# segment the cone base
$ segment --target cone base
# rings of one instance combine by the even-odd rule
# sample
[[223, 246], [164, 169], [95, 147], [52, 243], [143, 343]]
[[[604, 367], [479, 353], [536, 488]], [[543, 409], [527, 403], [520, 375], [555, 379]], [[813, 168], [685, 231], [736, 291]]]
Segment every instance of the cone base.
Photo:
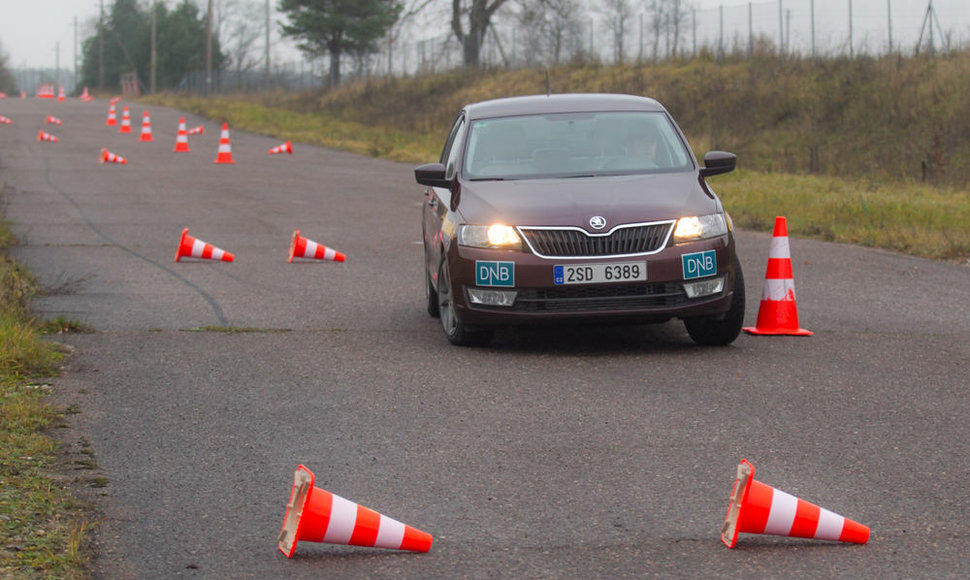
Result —
[[812, 336], [814, 332], [804, 329], [762, 329], [755, 327], [742, 327], [742, 330], [751, 335], [774, 336], [786, 335], [795, 336]]

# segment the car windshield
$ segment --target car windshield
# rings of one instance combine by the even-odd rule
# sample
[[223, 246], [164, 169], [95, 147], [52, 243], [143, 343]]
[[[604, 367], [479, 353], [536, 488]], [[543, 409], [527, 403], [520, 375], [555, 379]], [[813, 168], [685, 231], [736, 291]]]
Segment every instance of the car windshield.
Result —
[[662, 112], [589, 112], [506, 117], [476, 120], [471, 124], [463, 166], [465, 178], [473, 180], [522, 179], [560, 177], [587, 177], [624, 174], [681, 172], [693, 169], [693, 163], [686, 147], [668, 116]]

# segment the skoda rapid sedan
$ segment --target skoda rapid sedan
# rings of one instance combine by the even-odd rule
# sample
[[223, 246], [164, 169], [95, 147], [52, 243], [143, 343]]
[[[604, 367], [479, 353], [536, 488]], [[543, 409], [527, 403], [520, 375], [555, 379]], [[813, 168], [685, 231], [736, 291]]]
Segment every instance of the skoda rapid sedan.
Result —
[[415, 168], [416, 181], [425, 187], [423, 212], [424, 272], [428, 313], [439, 318], [447, 339], [455, 345], [486, 344], [496, 327], [548, 323], [662, 322], [674, 318], [682, 319], [691, 338], [700, 345], [724, 345], [736, 340], [742, 324], [745, 304], [742, 270], [736, 255], [732, 221], [705, 179], [734, 170], [737, 158], [729, 152], [709, 152], [700, 167], [679, 128], [663, 105], [652, 99], [628, 95], [564, 94], [492, 100], [465, 106], [451, 127], [439, 161]]

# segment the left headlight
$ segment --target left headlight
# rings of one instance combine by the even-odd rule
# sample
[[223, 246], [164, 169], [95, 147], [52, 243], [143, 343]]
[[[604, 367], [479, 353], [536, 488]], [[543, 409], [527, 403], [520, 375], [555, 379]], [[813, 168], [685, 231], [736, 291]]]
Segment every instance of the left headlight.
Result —
[[490, 226], [478, 225], [464, 225], [460, 227], [458, 239], [460, 245], [473, 247], [505, 249], [521, 249], [521, 239], [513, 227], [500, 224], [495, 224]]
[[715, 237], [727, 234], [728, 228], [724, 215], [720, 213], [701, 216], [690, 216], [681, 218], [677, 221], [674, 232], [674, 242], [678, 243], [703, 239]]

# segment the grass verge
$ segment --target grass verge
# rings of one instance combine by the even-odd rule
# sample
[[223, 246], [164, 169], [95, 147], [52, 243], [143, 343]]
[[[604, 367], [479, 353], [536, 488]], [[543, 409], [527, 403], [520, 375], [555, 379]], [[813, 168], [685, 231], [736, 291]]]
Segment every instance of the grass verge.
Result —
[[0, 220], [0, 578], [85, 578], [85, 556], [83, 549], [85, 533], [90, 524], [86, 521], [84, 508], [73, 496], [70, 489], [50, 477], [58, 448], [57, 443], [43, 432], [62, 415], [44, 399], [49, 387], [40, 382], [41, 378], [55, 375], [62, 356], [54, 345], [41, 339], [41, 329], [29, 315], [28, 302], [37, 289], [35, 278], [18, 263], [8, 258], [5, 251], [14, 241], [6, 225]]

